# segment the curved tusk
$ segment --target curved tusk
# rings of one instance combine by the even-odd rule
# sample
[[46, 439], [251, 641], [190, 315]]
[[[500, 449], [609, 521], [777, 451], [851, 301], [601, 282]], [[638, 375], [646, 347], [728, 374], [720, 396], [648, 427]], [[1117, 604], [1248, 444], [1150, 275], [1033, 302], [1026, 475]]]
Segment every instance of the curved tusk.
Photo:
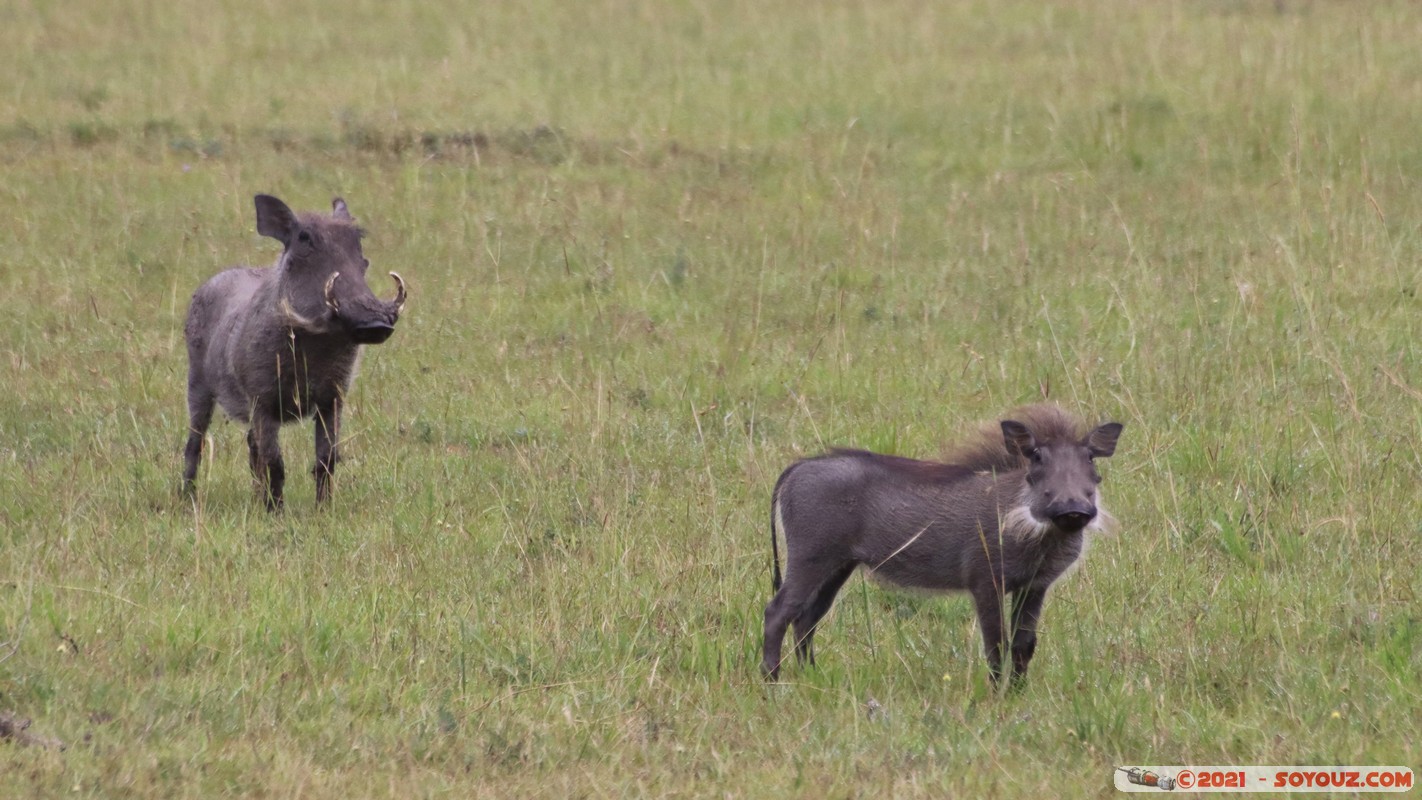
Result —
[[333, 311], [339, 312], [338, 302], [330, 296], [335, 281], [339, 276], [341, 272], [337, 271], [332, 274], [325, 283], [323, 294], [327, 306]]
[[397, 315], [402, 310], [407, 298], [407, 293], [406, 284], [398, 273], [391, 271], [389, 274], [397, 284], [397, 297], [392, 301], [396, 307]]

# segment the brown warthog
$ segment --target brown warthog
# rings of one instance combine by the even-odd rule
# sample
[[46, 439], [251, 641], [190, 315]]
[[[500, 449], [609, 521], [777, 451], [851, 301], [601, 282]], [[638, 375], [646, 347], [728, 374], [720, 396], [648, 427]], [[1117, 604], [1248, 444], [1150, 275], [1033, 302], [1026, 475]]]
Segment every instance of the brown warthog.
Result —
[[[1037, 624], [1047, 589], [1075, 563], [1085, 549], [1085, 534], [1100, 528], [1105, 517], [1096, 491], [1100, 480], [1092, 459], [1112, 455], [1123, 426], [1107, 422], [1087, 433], [1079, 421], [1055, 405], [1041, 404], [1018, 409], [1011, 419], [983, 429], [979, 440], [964, 447], [945, 464], [843, 449], [795, 463], [782, 473], [773, 492], [771, 531], [774, 597], [766, 607], [762, 671], [772, 680], [778, 677], [784, 633], [793, 622], [797, 658], [812, 665], [814, 631], [844, 583], [861, 564], [873, 577], [899, 586], [938, 591], [965, 590], [973, 597], [994, 684], [1001, 679], [1007, 621], [1014, 678], [1024, 677], [1035, 649]], [[786, 539], [786, 570], [782, 581], [776, 537], [777, 526]], [[1004, 595], [1013, 595], [1011, 621], [1003, 619]]]
[[355, 374], [362, 345], [382, 343], [391, 336], [407, 295], [403, 280], [392, 271], [398, 294], [389, 302], [376, 299], [364, 280], [369, 263], [362, 253], [360, 232], [342, 199], [335, 198], [330, 216], [313, 213], [297, 214], [275, 196], [256, 195], [257, 232], [281, 241], [285, 250], [272, 268], [230, 268], [207, 281], [194, 293], [184, 328], [189, 357], [188, 396], [190, 431], [185, 450], [184, 490], [191, 493], [215, 402], [232, 418], [250, 424], [247, 436], [251, 468], [260, 494], [270, 510], [281, 507], [285, 472], [277, 434], [282, 423], [314, 416], [316, 462], [314, 468], [317, 503], [328, 501], [337, 460], [341, 409]]

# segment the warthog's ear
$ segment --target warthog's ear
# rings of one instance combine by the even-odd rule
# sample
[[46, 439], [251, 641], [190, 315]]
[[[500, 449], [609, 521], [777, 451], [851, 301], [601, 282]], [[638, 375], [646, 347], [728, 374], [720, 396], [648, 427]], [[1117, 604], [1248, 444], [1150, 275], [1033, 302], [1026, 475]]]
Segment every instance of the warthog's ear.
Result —
[[349, 221], [353, 219], [344, 200], [339, 197], [334, 197], [332, 204], [332, 215], [335, 219]]
[[1113, 455], [1119, 437], [1123, 429], [1123, 424], [1112, 422], [1101, 425], [1087, 435], [1085, 442], [1092, 458], [1107, 457]]
[[1000, 422], [1006, 447], [1009, 454], [1029, 458], [1037, 448], [1035, 438], [1029, 429], [1021, 423], [1013, 420], [1005, 420]]
[[292, 235], [298, 225], [296, 216], [288, 206], [276, 197], [259, 193], [255, 198], [258, 233], [262, 235], [277, 239], [285, 245], [289, 244]]

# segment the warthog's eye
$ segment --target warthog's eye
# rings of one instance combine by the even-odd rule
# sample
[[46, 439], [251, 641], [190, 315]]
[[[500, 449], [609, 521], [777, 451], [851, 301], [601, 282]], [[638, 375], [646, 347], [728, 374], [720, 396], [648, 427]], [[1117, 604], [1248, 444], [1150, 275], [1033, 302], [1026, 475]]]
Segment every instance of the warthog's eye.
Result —
[[301, 230], [299, 233], [297, 238], [300, 243], [309, 245], [312, 241], [312, 238], [309, 232], [305, 230]]

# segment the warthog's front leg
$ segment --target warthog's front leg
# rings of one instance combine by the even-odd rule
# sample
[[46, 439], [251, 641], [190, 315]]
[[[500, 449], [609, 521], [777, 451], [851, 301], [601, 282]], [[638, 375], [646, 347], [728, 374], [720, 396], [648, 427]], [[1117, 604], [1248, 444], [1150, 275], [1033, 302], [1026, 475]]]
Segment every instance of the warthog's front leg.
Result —
[[316, 499], [318, 504], [325, 504], [331, 495], [335, 468], [339, 458], [338, 452], [341, 409], [341, 401], [338, 396], [328, 407], [318, 409], [314, 417], [314, 435], [316, 460], [313, 470], [316, 488]]
[[1003, 671], [1002, 664], [1004, 659], [1003, 612], [1003, 598], [993, 580], [989, 579], [971, 589], [978, 620], [984, 643], [984, 649], [994, 687], [1000, 683]]
[[280, 423], [278, 418], [254, 414], [248, 434], [249, 460], [257, 489], [270, 512], [282, 508], [285, 473], [279, 443], [279, 431]]
[[1015, 592], [1012, 617], [1012, 629], [1011, 650], [1013, 665], [1013, 679], [1018, 680], [1025, 678], [1029, 664], [1034, 654], [1037, 640], [1036, 630], [1046, 594], [1047, 588], [1029, 586]]

